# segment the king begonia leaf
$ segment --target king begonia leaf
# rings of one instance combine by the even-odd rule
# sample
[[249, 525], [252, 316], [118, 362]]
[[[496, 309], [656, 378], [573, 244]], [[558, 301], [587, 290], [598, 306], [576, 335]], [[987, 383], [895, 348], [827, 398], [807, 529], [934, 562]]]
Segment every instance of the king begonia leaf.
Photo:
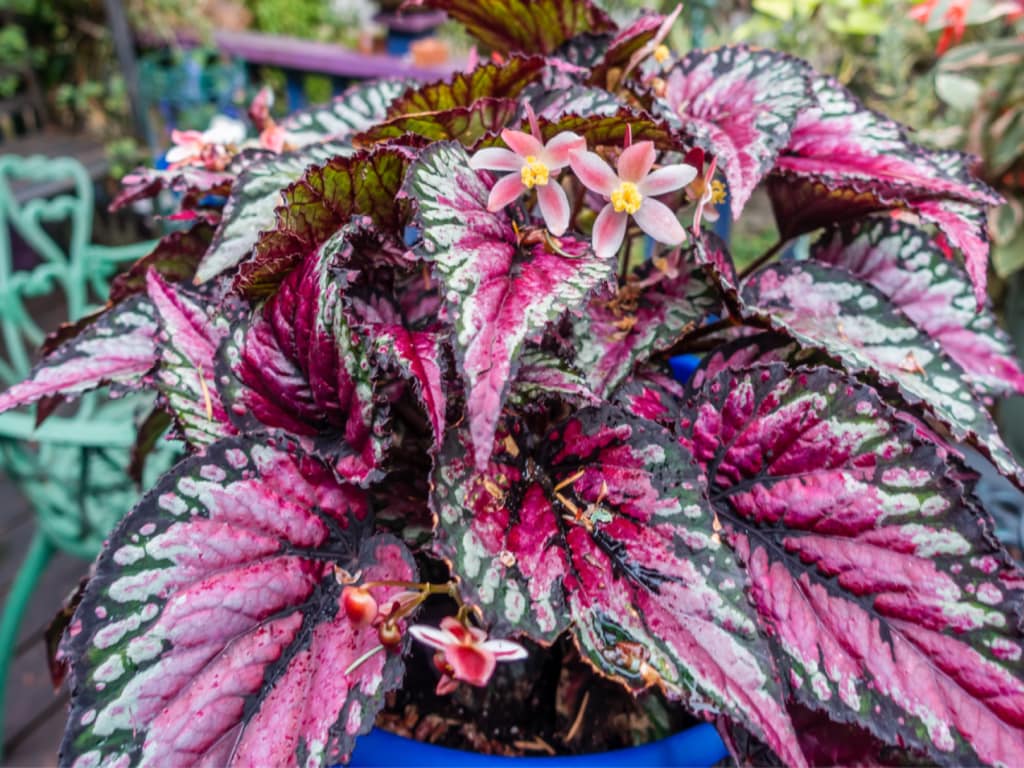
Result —
[[412, 87], [390, 105], [386, 114], [387, 119], [420, 113], [436, 112], [461, 107], [469, 107], [479, 99], [488, 98], [515, 99], [524, 88], [540, 76], [544, 65], [544, 59], [539, 56], [513, 56], [502, 63], [484, 63], [467, 73], [457, 72], [447, 79], [438, 82]]
[[394, 362], [398, 367], [403, 377], [413, 383], [415, 391], [426, 413], [434, 435], [434, 450], [440, 449], [444, 436], [446, 421], [447, 400], [442, 368], [445, 338], [440, 329], [422, 330], [410, 329], [402, 322], [393, 322], [370, 325], [378, 355]]
[[416, 0], [416, 4], [445, 11], [448, 15], [464, 24], [470, 33], [489, 47], [501, 53], [517, 52], [550, 54], [567, 41], [580, 34], [611, 32], [616, 28], [610, 17], [595, 4], [586, 0]]
[[384, 118], [392, 102], [407, 90], [409, 83], [399, 80], [385, 79], [363, 82], [349, 88], [330, 102], [293, 113], [281, 122], [281, 127], [286, 131], [288, 143], [298, 147], [330, 141], [337, 142], [349, 139], [353, 135], [372, 126]]
[[556, 356], [540, 349], [525, 349], [520, 357], [520, 365], [517, 370], [509, 392], [508, 401], [521, 410], [542, 407], [546, 404], [546, 400], [553, 397], [573, 403], [580, 407], [600, 404], [602, 400], [589, 388], [585, 376], [573, 366]]
[[219, 344], [227, 334], [229, 324], [220, 311], [204, 303], [203, 297], [170, 285], [152, 270], [147, 277], [148, 295], [153, 305], [160, 330], [157, 338], [160, 361], [154, 375], [155, 386], [163, 396], [183, 436], [192, 445], [206, 445], [236, 434], [223, 405], [215, 377], [216, 356]]
[[652, 365], [646, 365], [641, 367], [619, 385], [612, 394], [610, 400], [634, 416], [656, 422], [665, 426], [672, 426], [677, 419], [684, 388], [672, 376]]
[[314, 252], [355, 216], [369, 217], [381, 233], [400, 237], [406, 216], [405, 207], [395, 200], [410, 159], [408, 151], [394, 147], [381, 147], [348, 157], [336, 157], [322, 165], [309, 168], [302, 177], [284, 190], [282, 204], [276, 209], [277, 223], [273, 229], [260, 234], [251, 258], [240, 265], [235, 281], [235, 288], [249, 295], [263, 295], [273, 290], [283, 277], [309, 254]]
[[113, 384], [126, 388], [137, 388], [143, 386], [145, 378], [157, 363], [158, 357], [156, 337], [158, 330], [153, 307], [147, 296], [139, 295], [130, 298], [101, 315], [82, 331], [59, 346], [36, 365], [29, 378], [12, 386], [0, 394], [0, 412], [32, 403], [50, 396], [75, 396], [103, 385]]
[[809, 82], [810, 68], [800, 60], [778, 52], [741, 46], [728, 46], [707, 51], [694, 51], [679, 61], [666, 76], [664, 100], [672, 119], [680, 121], [684, 134], [698, 146], [718, 158], [718, 167], [724, 172], [729, 188], [733, 216], [738, 217], [753, 190], [771, 168], [780, 150], [787, 145], [797, 114], [812, 105]]
[[811, 249], [810, 258], [843, 268], [880, 291], [916, 325], [939, 343], [947, 354], [967, 371], [973, 388], [980, 394], [997, 396], [1024, 391], [1024, 375], [1014, 355], [1010, 339], [1000, 328], [990, 306], [978, 311], [968, 276], [956, 261], [949, 260], [928, 234], [910, 224], [887, 218], [874, 218], [828, 231]]
[[984, 208], [1002, 203], [1002, 197], [970, 174], [970, 158], [957, 152], [933, 152], [910, 140], [905, 127], [863, 106], [848, 90], [832, 79], [818, 76], [813, 83], [815, 105], [799, 114], [788, 143], [776, 162], [775, 173], [768, 186], [781, 235], [788, 238], [829, 224], [855, 219], [871, 212], [893, 208], [905, 208], [938, 225], [954, 245], [963, 251], [979, 305], [984, 304], [988, 243], [984, 220]]
[[276, 220], [276, 210], [282, 201], [281, 191], [300, 178], [311, 165], [326, 163], [336, 157], [350, 155], [355, 151], [339, 143], [311, 144], [300, 150], [274, 155], [245, 169], [234, 182], [213, 240], [195, 275], [196, 282], [204, 282], [226, 270], [231, 269], [250, 253], [262, 231], [272, 229]]
[[915, 325], [883, 293], [843, 269], [812, 262], [785, 261], [771, 265], [754, 273], [744, 284], [741, 298], [752, 311], [765, 314], [773, 325], [806, 347], [819, 349], [839, 359], [848, 371], [878, 377], [885, 385], [895, 385], [906, 400], [925, 409], [958, 439], [970, 441], [991, 458], [1002, 473], [1024, 484], [1024, 473], [1003, 441], [985, 407], [968, 386], [966, 371], [933, 339]]
[[622, 148], [628, 129], [634, 141], [651, 141], [661, 150], [680, 150], [682, 145], [672, 128], [664, 121], [656, 120], [629, 107], [606, 103], [595, 113], [590, 112], [586, 103], [593, 100], [584, 93], [581, 98], [565, 105], [565, 109], [550, 120], [542, 119], [538, 122], [545, 141], [564, 131], [571, 131], [586, 139], [588, 147], [603, 146]]
[[502, 211], [491, 212], [487, 210], [488, 188], [479, 174], [468, 167], [469, 157], [461, 146], [454, 143], [439, 143], [426, 150], [410, 169], [404, 192], [417, 202], [417, 223], [423, 235], [421, 256], [431, 262], [445, 289], [446, 302], [454, 322], [454, 344], [458, 364], [467, 386], [466, 405], [477, 464], [485, 466], [499, 414], [518, 364], [518, 354], [523, 342], [566, 311], [581, 310], [588, 296], [615, 275], [611, 263], [598, 259], [588, 245], [570, 236], [559, 238], [551, 244], [520, 245], [510, 218]]
[[347, 251], [343, 232], [308, 257], [286, 277], [274, 295], [248, 319], [234, 325], [230, 335], [218, 350], [217, 379], [229, 417], [242, 434], [283, 432], [331, 461], [338, 474], [354, 482], [365, 483], [377, 475], [383, 452], [380, 417], [373, 393], [373, 370], [366, 350], [356, 337], [342, 304], [342, 286], [331, 270], [343, 264]]
[[[68, 766], [141, 764], [328, 766], [348, 758], [356, 737], [370, 728], [386, 692], [398, 686], [404, 671], [401, 655], [384, 652], [375, 627], [355, 628], [340, 604], [339, 568], [364, 580], [415, 580], [417, 571], [407, 550], [396, 538], [366, 535], [368, 505], [363, 491], [338, 483], [328, 469], [314, 460], [232, 438], [182, 462], [150, 491], [112, 534], [70, 627], [65, 653], [73, 660], [72, 710], [61, 751], [61, 763]], [[376, 588], [374, 594], [381, 602], [396, 588]]]
[[831, 368], [790, 369], [779, 364], [742, 371], [724, 371], [704, 382], [680, 416], [680, 439], [707, 474], [709, 493], [723, 536], [743, 563], [750, 585], [750, 595], [790, 691], [804, 706], [826, 712], [832, 720], [860, 725], [885, 742], [922, 750], [942, 764], [1019, 764], [1024, 758], [1024, 683], [1022, 679], [1022, 575], [994, 539], [991, 520], [965, 497], [965, 489], [954, 477], [961, 471], [915, 434], [872, 389]]
[[363, 147], [388, 140], [409, 141], [412, 137], [424, 143], [456, 140], [471, 148], [487, 135], [495, 133], [514, 122], [520, 108], [518, 101], [513, 99], [488, 97], [476, 100], [470, 106], [458, 106], [448, 109], [401, 115], [380, 123], [356, 136], [354, 140]]
[[716, 535], [714, 518], [691, 458], [664, 428], [608, 406], [581, 410], [546, 434], [533, 436], [515, 422], [498, 431], [489, 463], [479, 471], [471, 458], [466, 431], [452, 431], [434, 473], [433, 507], [439, 522], [437, 550], [452, 562], [466, 598], [481, 608], [489, 624], [548, 642], [569, 627], [583, 653], [602, 672], [636, 689], [657, 683], [672, 696], [716, 707], [758, 731], [792, 766], [805, 764], [783, 707], [770, 653], [744, 592], [745, 578], [734, 557]]
[[636, 271], [626, 285], [594, 295], [581, 319], [575, 322], [576, 368], [585, 372], [590, 389], [604, 398], [630, 374], [635, 366], [647, 360], [655, 353], [665, 349], [720, 306], [720, 299], [701, 268], [691, 266], [685, 254], [675, 276], [662, 275], [653, 264], [648, 264]]
[[114, 277], [110, 285], [109, 302], [118, 303], [130, 296], [146, 290], [146, 276], [150, 269], [157, 271], [163, 278], [172, 282], [182, 282], [191, 281], [195, 275], [197, 267], [210, 244], [215, 229], [207, 222], [199, 222], [189, 229], [172, 232], [162, 237], [152, 251], [123, 272]]

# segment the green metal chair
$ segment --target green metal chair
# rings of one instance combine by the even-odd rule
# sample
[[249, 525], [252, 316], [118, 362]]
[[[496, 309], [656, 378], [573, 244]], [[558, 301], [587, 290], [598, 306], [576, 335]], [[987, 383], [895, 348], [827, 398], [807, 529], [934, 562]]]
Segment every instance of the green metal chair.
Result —
[[[135, 438], [135, 425], [152, 405], [152, 398], [137, 396], [113, 401], [87, 394], [68, 416], [61, 410], [36, 429], [34, 413], [12, 412], [0, 414], [0, 467], [27, 497], [35, 511], [36, 528], [30, 547], [13, 582], [0, 619], [0, 734], [3, 730], [5, 683], [25, 609], [39, 578], [58, 549], [89, 560], [97, 554], [106, 535], [140, 494], [126, 472]], [[28, 309], [28, 302], [41, 296], [65, 302], [68, 320], [74, 321], [99, 306], [107, 295], [110, 280], [120, 265], [143, 256], [152, 248], [151, 242], [113, 248], [91, 243], [94, 208], [93, 182], [82, 164], [73, 158], [0, 155], [0, 334], [4, 345], [0, 354], [0, 390], [28, 376], [34, 353], [46, 335]], [[11, 232], [15, 232], [38, 255], [39, 263], [29, 270], [14, 269]], [[169, 447], [147, 464], [148, 475], [170, 464]], [[49, 232], [62, 223], [68, 245], [63, 248]], [[46, 196], [25, 198], [27, 190], [51, 190]]]

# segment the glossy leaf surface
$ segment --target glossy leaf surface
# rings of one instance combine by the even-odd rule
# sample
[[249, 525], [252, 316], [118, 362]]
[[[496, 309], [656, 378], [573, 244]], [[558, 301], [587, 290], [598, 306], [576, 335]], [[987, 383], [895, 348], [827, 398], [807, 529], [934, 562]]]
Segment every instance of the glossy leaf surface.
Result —
[[680, 120], [684, 131], [704, 150], [718, 158], [718, 167], [723, 170], [730, 190], [733, 216], [738, 217], [753, 190], [771, 168], [780, 149], [787, 145], [798, 112], [811, 104], [808, 66], [800, 60], [778, 52], [739, 46], [728, 46], [708, 51], [694, 51], [679, 61], [666, 76], [665, 100], [674, 119]]
[[[342, 608], [336, 566], [369, 579], [413, 579], [416, 571], [406, 548], [393, 538], [363, 535], [368, 511], [363, 491], [336, 483], [328, 469], [313, 460], [238, 440], [228, 440], [186, 460], [162, 480], [113, 532], [71, 626], [66, 651], [74, 659], [72, 708], [60, 760], [67, 766], [160, 764], [322, 766], [347, 758], [357, 735], [370, 729], [385, 692], [397, 686], [404, 671], [400, 655], [380, 652], [376, 628], [355, 629]], [[382, 601], [393, 588], [380, 588], [377, 595]]]
[[689, 455], [678, 447], [668, 431], [612, 407], [581, 410], [545, 435], [532, 437], [517, 423], [500, 429], [488, 467], [478, 472], [467, 451], [465, 432], [453, 432], [435, 469], [433, 506], [439, 520], [439, 552], [453, 561], [468, 595], [494, 626], [521, 631], [548, 643], [569, 626], [584, 655], [600, 670], [634, 688], [658, 683], [673, 697], [708, 702], [757, 729], [794, 766], [804, 762], [785, 713], [767, 646], [744, 594], [744, 575], [714, 530], [715, 521]]
[[462, 147], [448, 142], [427, 149], [411, 169], [405, 192], [418, 203], [418, 224], [425, 237], [420, 253], [432, 262], [442, 282], [455, 327], [454, 343], [458, 362], [467, 386], [467, 410], [477, 464], [485, 466], [499, 414], [517, 365], [518, 350], [529, 335], [538, 333], [564, 311], [581, 308], [589, 294], [612, 277], [612, 265], [597, 258], [585, 243], [568, 236], [530, 246], [520, 245], [506, 213], [487, 211], [488, 188], [480, 175], [468, 167], [468, 157]]
[[800, 702], [839, 721], [861, 725], [889, 744], [904, 743], [945, 764], [1018, 764], [1024, 756], [1024, 684], [1022, 680], [1021, 575], [991, 536], [991, 520], [963, 496], [965, 489], [954, 478], [959, 469], [942, 459], [934, 446], [921, 442], [869, 388], [830, 368], [803, 369], [793, 372], [777, 365], [721, 373], [706, 380], [682, 414], [680, 440], [705, 470], [711, 499], [725, 536], [744, 564], [753, 600], [788, 685]]

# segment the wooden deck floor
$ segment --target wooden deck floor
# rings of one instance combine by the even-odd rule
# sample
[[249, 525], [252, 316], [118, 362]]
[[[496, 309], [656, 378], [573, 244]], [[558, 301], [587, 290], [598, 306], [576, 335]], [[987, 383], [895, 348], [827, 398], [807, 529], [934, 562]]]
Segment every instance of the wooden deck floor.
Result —
[[[19, 639], [16, 659], [9, 673], [2, 766], [56, 766], [57, 750], [63, 729], [67, 700], [67, 691], [53, 692], [48, 670], [43, 632], [64, 598], [76, 585], [88, 567], [88, 563], [61, 553], [54, 558], [36, 590], [29, 606]], [[25, 553], [34, 530], [33, 515], [27, 502], [12, 483], [0, 472], [0, 604], [5, 603], [11, 583]]]

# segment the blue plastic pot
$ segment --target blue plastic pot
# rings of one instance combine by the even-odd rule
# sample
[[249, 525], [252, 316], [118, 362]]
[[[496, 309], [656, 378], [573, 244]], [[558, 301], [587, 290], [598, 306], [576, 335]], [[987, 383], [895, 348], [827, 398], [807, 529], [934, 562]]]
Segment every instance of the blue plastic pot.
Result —
[[358, 739], [350, 764], [353, 768], [368, 768], [390, 766], [443, 766], [447, 768], [475, 767], [498, 768], [575, 768], [609, 766], [620, 768], [633, 767], [680, 767], [707, 768], [725, 758], [727, 751], [715, 728], [708, 724], [701, 724], [665, 739], [637, 747], [587, 755], [548, 757], [510, 757], [483, 755], [419, 742], [377, 729]]

